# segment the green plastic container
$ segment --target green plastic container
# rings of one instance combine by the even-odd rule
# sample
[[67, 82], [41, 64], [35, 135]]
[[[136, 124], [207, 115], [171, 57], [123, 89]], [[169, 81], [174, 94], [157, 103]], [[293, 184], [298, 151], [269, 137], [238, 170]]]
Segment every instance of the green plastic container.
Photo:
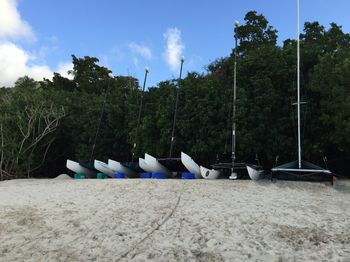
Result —
[[85, 179], [86, 178], [84, 173], [78, 173], [74, 174], [74, 179]]
[[96, 178], [99, 179], [105, 179], [106, 177], [107, 176], [103, 173], [97, 173]]

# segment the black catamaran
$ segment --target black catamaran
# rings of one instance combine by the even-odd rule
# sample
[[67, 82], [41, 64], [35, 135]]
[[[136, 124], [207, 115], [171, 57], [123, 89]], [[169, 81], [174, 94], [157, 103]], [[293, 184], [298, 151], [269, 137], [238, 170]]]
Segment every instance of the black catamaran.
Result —
[[272, 168], [272, 172], [280, 176], [281, 174], [287, 175], [287, 177], [293, 176], [295, 178], [299, 178], [312, 176], [319, 175], [326, 175], [330, 176], [332, 174], [331, 171], [320, 167], [316, 165], [303, 160], [302, 161], [301, 148], [301, 128], [300, 105], [301, 105], [300, 98], [300, 0], [297, 0], [297, 104], [297, 111], [298, 133], [298, 160], [278, 166]]
[[264, 173], [262, 167], [257, 165], [251, 165], [244, 163], [236, 162], [236, 117], [237, 83], [237, 44], [238, 40], [237, 33], [237, 29], [239, 25], [238, 21], [235, 21], [234, 26], [234, 37], [235, 41], [234, 58], [233, 84], [232, 109], [232, 129], [231, 158], [231, 162], [222, 163], [218, 163], [213, 165], [214, 170], [204, 169], [201, 170], [204, 178], [211, 176], [213, 177], [216, 175], [218, 178], [219, 174], [217, 173], [219, 169], [224, 172], [229, 172], [230, 174], [229, 178], [234, 180], [239, 178], [248, 172], [249, 177], [253, 180], [260, 179]]

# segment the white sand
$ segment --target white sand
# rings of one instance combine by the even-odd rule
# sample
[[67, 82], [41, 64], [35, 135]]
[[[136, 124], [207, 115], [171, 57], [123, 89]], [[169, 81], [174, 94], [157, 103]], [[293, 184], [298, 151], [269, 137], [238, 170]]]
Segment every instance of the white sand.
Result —
[[251, 181], [232, 181], [224, 180], [210, 181], [198, 180], [194, 181], [172, 180], [17, 180], [0, 182], [0, 261], [147, 261], [332, 261], [350, 261], [350, 193], [334, 190], [330, 185], [300, 182], [255, 183]]

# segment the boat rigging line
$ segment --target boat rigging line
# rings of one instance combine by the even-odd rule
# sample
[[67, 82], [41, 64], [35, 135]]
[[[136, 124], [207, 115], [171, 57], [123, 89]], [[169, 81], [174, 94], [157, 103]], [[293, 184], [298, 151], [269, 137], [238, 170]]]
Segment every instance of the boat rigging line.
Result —
[[145, 74], [144, 79], [143, 86], [140, 99], [140, 103], [138, 115], [137, 122], [136, 133], [135, 135], [132, 153], [132, 156], [131, 163], [132, 161], [133, 163], [136, 152], [136, 149], [138, 141], [138, 132], [141, 120], [143, 104], [144, 93], [146, 84], [147, 78], [149, 72], [149, 68], [145, 67]]
[[174, 114], [173, 122], [172, 133], [170, 147], [169, 158], [173, 157], [172, 156], [173, 147], [174, 143], [175, 135], [175, 131], [177, 116], [178, 107], [179, 99], [179, 94], [181, 81], [183, 65], [184, 61], [184, 60], [183, 56], [181, 59], [180, 72], [178, 81], [178, 85], [176, 95], [175, 109]]
[[108, 76], [108, 84], [106, 90], [105, 88], [104, 99], [100, 115], [98, 127], [97, 127], [92, 148], [89, 161], [91, 164], [93, 157], [95, 148], [98, 135], [100, 130], [102, 119], [104, 114], [106, 101], [107, 99], [107, 95], [109, 91], [110, 87], [110, 82], [113, 77], [112, 73], [109, 73]]
[[234, 172], [236, 155], [235, 153], [236, 149], [236, 99], [237, 79], [237, 40], [238, 42], [237, 35], [237, 29], [239, 25], [239, 21], [235, 21], [234, 24], [234, 36], [235, 40], [234, 61], [234, 66], [233, 79], [234, 77], [233, 86], [233, 106], [232, 110], [233, 114], [232, 129], [232, 155], [231, 157], [232, 161], [231, 174], [230, 179], [236, 179], [238, 174]]

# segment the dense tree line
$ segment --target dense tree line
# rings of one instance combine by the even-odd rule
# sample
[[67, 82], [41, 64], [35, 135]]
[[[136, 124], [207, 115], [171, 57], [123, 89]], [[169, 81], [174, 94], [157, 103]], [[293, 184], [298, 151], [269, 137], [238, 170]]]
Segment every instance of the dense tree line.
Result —
[[[53, 176], [65, 171], [65, 162], [67, 158], [85, 162], [95, 159], [106, 160], [110, 158], [122, 161], [130, 161], [134, 143], [137, 142], [135, 155], [140, 156], [145, 152], [165, 158], [169, 153], [172, 123], [178, 80], [161, 81], [156, 87], [150, 87], [144, 94], [144, 105], [140, 127], [136, 136], [137, 118], [141, 94], [138, 80], [128, 76], [109, 76], [110, 70], [98, 64], [98, 58], [88, 57], [78, 58], [73, 55], [72, 81], [55, 72], [52, 80], [35, 81], [25, 76], [18, 79], [13, 88], [0, 88], [0, 155], [1, 179], [28, 176]], [[237, 125], [237, 156], [239, 160], [254, 161], [257, 154], [266, 168], [273, 166], [278, 155], [281, 162], [296, 159], [296, 109], [293, 104], [296, 99], [296, 41], [291, 39], [285, 40], [282, 46], [277, 45], [277, 30], [272, 27], [264, 16], [251, 11], [246, 14], [245, 23], [237, 28], [236, 35], [239, 40], [237, 51], [238, 56]], [[343, 32], [341, 27], [333, 23], [326, 29], [317, 22], [306, 22], [301, 37], [302, 100], [308, 102], [302, 106], [302, 140], [303, 158], [324, 166], [324, 157], [328, 158], [329, 167], [335, 172], [349, 174], [345, 164], [350, 155], [350, 35]], [[200, 162], [208, 164], [230, 156], [231, 143], [233, 67], [233, 49], [231, 54], [208, 65], [206, 73], [189, 72], [180, 85], [180, 99], [174, 151], [174, 156], [179, 156], [182, 150]], [[95, 137], [96, 145], [92, 154]]]

